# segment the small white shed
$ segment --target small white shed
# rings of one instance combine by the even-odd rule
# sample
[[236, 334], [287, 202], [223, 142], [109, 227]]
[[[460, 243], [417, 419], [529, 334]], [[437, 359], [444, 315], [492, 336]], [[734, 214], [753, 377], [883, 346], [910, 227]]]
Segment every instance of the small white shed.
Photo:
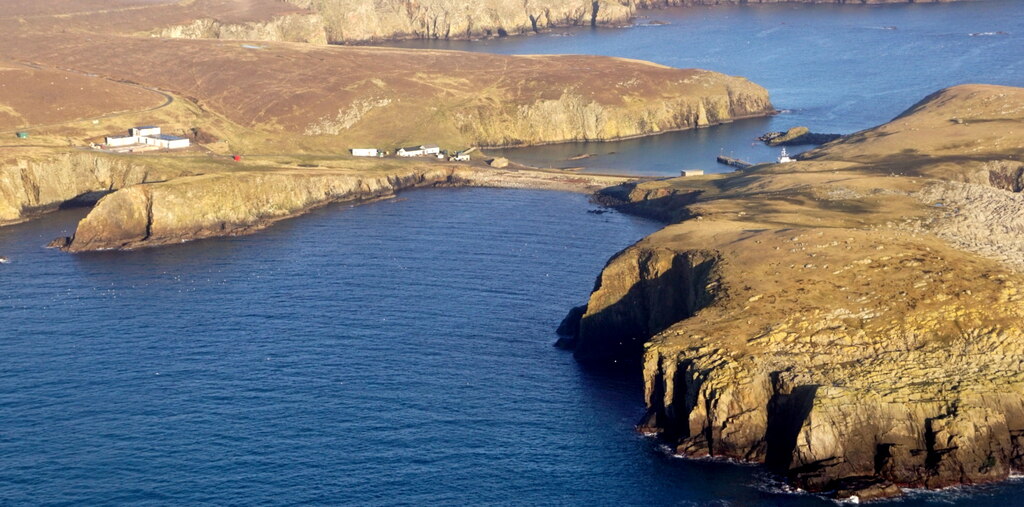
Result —
[[119, 147], [128, 146], [136, 144], [140, 144], [140, 138], [136, 136], [132, 136], [116, 137], [106, 136], [104, 144], [109, 147]]
[[353, 157], [379, 157], [379, 150], [375, 148], [354, 148], [350, 150]]

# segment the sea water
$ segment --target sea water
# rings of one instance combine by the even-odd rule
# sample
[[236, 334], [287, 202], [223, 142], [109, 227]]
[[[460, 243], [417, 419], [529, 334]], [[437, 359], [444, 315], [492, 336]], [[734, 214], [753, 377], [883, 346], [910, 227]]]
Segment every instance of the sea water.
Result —
[[[746, 77], [768, 89], [774, 105], [783, 113], [769, 118], [742, 120], [726, 125], [617, 142], [573, 143], [495, 151], [517, 161], [541, 167], [585, 167], [587, 171], [677, 176], [684, 168], [721, 172], [733, 170], [714, 161], [720, 153], [757, 163], [775, 161], [780, 149], [763, 146], [756, 138], [764, 133], [803, 125], [815, 132], [846, 134], [884, 123], [935, 91], [958, 84], [977, 83], [1024, 86], [1024, 1], [994, 0], [943, 4], [845, 5], [783, 4], [642, 10], [636, 24], [623, 28], [565, 29], [528, 37], [510, 37], [477, 41], [408, 41], [393, 45], [514, 54], [596, 54], [647, 60], [674, 67], [706, 69]], [[792, 154], [810, 147], [790, 148]], [[592, 157], [572, 161], [581, 154]]]
[[[659, 227], [655, 223], [617, 213], [594, 214], [586, 196], [531, 190], [440, 189], [405, 192], [398, 199], [359, 206], [334, 205], [276, 225], [255, 235], [205, 240], [157, 249], [72, 255], [42, 248], [51, 238], [70, 233], [83, 211], [66, 211], [0, 230], [0, 252], [11, 259], [0, 270], [0, 504], [158, 504], [553, 505], [829, 505], [825, 499], [787, 492], [758, 467], [674, 458], [632, 428], [644, 412], [638, 375], [615, 376], [581, 368], [568, 352], [553, 348], [554, 330], [570, 306], [583, 302], [608, 257]], [[899, 505], [1010, 505], [1024, 490], [1013, 483], [925, 496]]]

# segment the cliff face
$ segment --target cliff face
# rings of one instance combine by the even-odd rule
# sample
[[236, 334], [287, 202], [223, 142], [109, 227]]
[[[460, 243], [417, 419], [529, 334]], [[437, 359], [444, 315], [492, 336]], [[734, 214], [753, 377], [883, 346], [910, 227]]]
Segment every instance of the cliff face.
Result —
[[577, 26], [608, 25], [628, 22], [634, 10], [630, 2], [615, 0], [527, 0], [519, 2], [509, 2], [498, 0], [467, 1], [463, 0], [427, 0], [416, 2], [393, 0], [370, 2], [363, 0], [287, 0], [300, 7], [308, 8], [322, 16], [328, 40], [339, 43], [401, 38], [469, 39], [481, 37], [527, 33], [560, 26]]
[[[773, 108], [764, 89], [746, 80], [707, 71], [691, 71], [693, 75], [683, 76], [669, 81], [660, 100], [652, 101], [640, 99], [637, 89], [652, 85], [649, 78], [624, 79], [610, 84], [623, 93], [622, 100], [611, 101], [598, 100], [591, 91], [573, 85], [556, 98], [538, 100], [531, 103], [502, 105], [488, 104], [455, 113], [454, 121], [463, 132], [483, 145], [496, 146], [526, 145], [569, 140], [604, 140], [641, 136], [676, 130], [710, 126], [735, 119], [763, 115]], [[694, 92], [681, 94], [676, 91], [687, 88]]]
[[291, 14], [274, 17], [268, 20], [231, 23], [212, 18], [200, 18], [186, 24], [167, 27], [158, 30], [152, 35], [162, 38], [206, 39], [231, 39], [235, 40], [296, 42], [316, 44], [328, 44], [321, 16], [314, 14]]
[[621, 138], [710, 125], [742, 117], [773, 113], [767, 90], [745, 79], [697, 69], [675, 69], [645, 62], [597, 56], [513, 56], [455, 52], [285, 44], [249, 45], [209, 40], [170, 40], [70, 35], [59, 42], [12, 40], [12, 50], [43, 63], [66, 66], [118, 80], [139, 83], [186, 97], [240, 127], [259, 131], [252, 143], [228, 140], [248, 152], [295, 153], [296, 145], [335, 150], [340, 146], [374, 146], [382, 148], [431, 143], [452, 147], [513, 145]]
[[1021, 231], [1020, 158], [1024, 151], [1024, 89], [970, 84], [938, 92], [886, 125], [848, 136], [809, 153], [800, 162], [763, 166], [735, 174], [645, 182], [604, 192], [627, 210], [635, 209], [687, 220], [668, 226], [618, 255], [604, 269], [584, 313], [573, 312], [562, 330], [579, 329], [574, 345], [581, 360], [610, 363], [642, 359], [648, 413], [638, 426], [642, 432], [660, 435], [679, 455], [724, 457], [763, 463], [803, 489], [868, 499], [902, 494], [898, 486], [937, 487], [1001, 480], [1024, 467], [1024, 299]]
[[[613, 26], [628, 24], [639, 9], [730, 4], [782, 3], [783, 0], [527, 0], [516, 2], [497, 0], [423, 0], [416, 2], [400, 0], [284, 0], [306, 13], [242, 23], [231, 23], [212, 17], [198, 18], [191, 22], [155, 31], [163, 37], [208, 38], [344, 43], [362, 43], [372, 41], [403, 39], [473, 39], [487, 37], [528, 34], [558, 27], [581, 26]], [[872, 4], [911, 3], [915, 0], [785, 0], [800, 3]], [[211, 12], [212, 7], [201, 8], [216, 0], [199, 0], [198, 13]], [[958, 0], [916, 0], [917, 3], [938, 3]], [[266, 4], [271, 0], [257, 0]]]
[[369, 200], [390, 196], [402, 189], [426, 186], [484, 186], [518, 188], [536, 188], [585, 191], [621, 182], [622, 178], [573, 175], [540, 172], [480, 170], [443, 164], [413, 163], [385, 169], [318, 169], [224, 172], [185, 177], [163, 182], [129, 186], [103, 197], [81, 223], [65, 249], [72, 252], [151, 247], [211, 237], [252, 233], [283, 219], [301, 214], [313, 208], [334, 202]]
[[79, 197], [84, 205], [101, 194], [131, 185], [151, 181], [157, 181], [181, 175], [179, 171], [155, 169], [130, 163], [124, 160], [85, 154], [64, 154], [38, 158], [19, 158], [0, 163], [0, 225], [15, 223], [44, 212], [51, 211]]

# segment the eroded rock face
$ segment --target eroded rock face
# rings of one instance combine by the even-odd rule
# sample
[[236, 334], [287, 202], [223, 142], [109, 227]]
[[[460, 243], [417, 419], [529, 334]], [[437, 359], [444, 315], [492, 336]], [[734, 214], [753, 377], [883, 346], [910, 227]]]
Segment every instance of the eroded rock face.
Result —
[[275, 17], [262, 21], [253, 21], [238, 23], [223, 22], [213, 18], [205, 18], [197, 19], [187, 24], [167, 27], [154, 32], [154, 36], [162, 38], [205, 39], [225, 39], [255, 41], [273, 41], [298, 42], [316, 44], [328, 44], [322, 18], [318, 15], [311, 13], [309, 14], [293, 14]]
[[[763, 463], [801, 488], [867, 500], [900, 494], [899, 486], [932, 487], [1000, 481], [1024, 466], [1024, 268], [1020, 261], [1020, 158], [1024, 153], [1024, 89], [971, 84], [937, 92], [888, 124], [846, 137], [815, 150], [797, 163], [758, 167], [739, 173], [626, 184], [609, 193], [618, 202], [670, 218], [672, 206], [682, 206], [681, 219], [624, 251], [606, 266], [580, 324], [579, 354], [592, 360], [629, 361], [628, 354], [642, 354], [648, 413], [638, 426], [642, 432], [660, 435], [679, 455], [724, 457]], [[709, 259], [711, 276], [665, 276], [673, 265], [698, 266], [694, 260]], [[687, 300], [687, 291], [704, 296]], [[691, 307], [679, 301], [702, 301]]]
[[311, 174], [306, 172], [243, 173], [224, 173], [182, 178], [161, 184], [133, 186], [114, 193], [100, 200], [95, 209], [81, 221], [67, 250], [73, 252], [112, 249], [126, 249], [167, 244], [216, 236], [242, 234], [263, 228], [274, 222], [331, 202], [371, 199], [389, 196], [399, 189], [449, 182], [454, 177], [451, 168], [401, 170], [381, 175], [356, 175], [340, 173]]
[[403, 38], [461, 39], [522, 34], [563, 26], [611, 25], [628, 22], [634, 11], [632, 2], [615, 0], [528, 0], [521, 2], [510, 2], [499, 0], [426, 0], [418, 2], [407, 2], [396, 0], [369, 2], [365, 0], [287, 0], [300, 7], [310, 9], [322, 16], [328, 39], [337, 43]]
[[713, 253], [694, 251], [682, 256], [670, 250], [660, 249], [630, 248], [612, 259], [602, 273], [576, 328], [574, 343], [576, 358], [581, 361], [606, 363], [629, 362], [639, 356], [646, 339], [680, 320], [690, 316], [709, 302], [712, 296], [709, 288], [716, 284], [714, 275], [715, 257]]
[[388, 197], [403, 189], [428, 186], [479, 186], [517, 188], [537, 188], [587, 192], [624, 180], [616, 177], [517, 171], [481, 170], [459, 165], [413, 163], [391, 168], [354, 170], [336, 169], [283, 170], [266, 172], [222, 172], [179, 178], [164, 182], [134, 185], [114, 192], [101, 199], [94, 209], [80, 222], [72, 241], [57, 245], [70, 252], [153, 247], [212, 237], [253, 233], [281, 220], [304, 213], [313, 208], [335, 202], [363, 201]]
[[69, 202], [92, 193], [110, 191], [146, 181], [157, 181], [182, 175], [181, 170], [153, 168], [110, 157], [104, 157], [91, 154], [61, 154], [43, 158], [19, 158], [0, 164], [0, 225], [16, 223], [41, 213], [54, 210]]

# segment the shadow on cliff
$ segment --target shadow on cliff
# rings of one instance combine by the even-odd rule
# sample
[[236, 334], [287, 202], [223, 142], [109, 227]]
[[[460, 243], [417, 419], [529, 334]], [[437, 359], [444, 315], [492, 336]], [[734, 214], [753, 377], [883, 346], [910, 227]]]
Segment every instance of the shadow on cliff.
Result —
[[[582, 364], [592, 367], [611, 368], [636, 367], [643, 358], [643, 346], [653, 336], [680, 321], [690, 317], [713, 301], [714, 295], [710, 289], [718, 259], [712, 252], [702, 251], [672, 252], [666, 250], [640, 251], [626, 262], [635, 261], [636, 277], [633, 285], [608, 306], [590, 311], [588, 305], [572, 309], [557, 330], [562, 337], [555, 345], [574, 351], [574, 357]], [[609, 275], [602, 273], [595, 286], [594, 293], [602, 290], [602, 279]], [[621, 261], [617, 256], [608, 265]]]

